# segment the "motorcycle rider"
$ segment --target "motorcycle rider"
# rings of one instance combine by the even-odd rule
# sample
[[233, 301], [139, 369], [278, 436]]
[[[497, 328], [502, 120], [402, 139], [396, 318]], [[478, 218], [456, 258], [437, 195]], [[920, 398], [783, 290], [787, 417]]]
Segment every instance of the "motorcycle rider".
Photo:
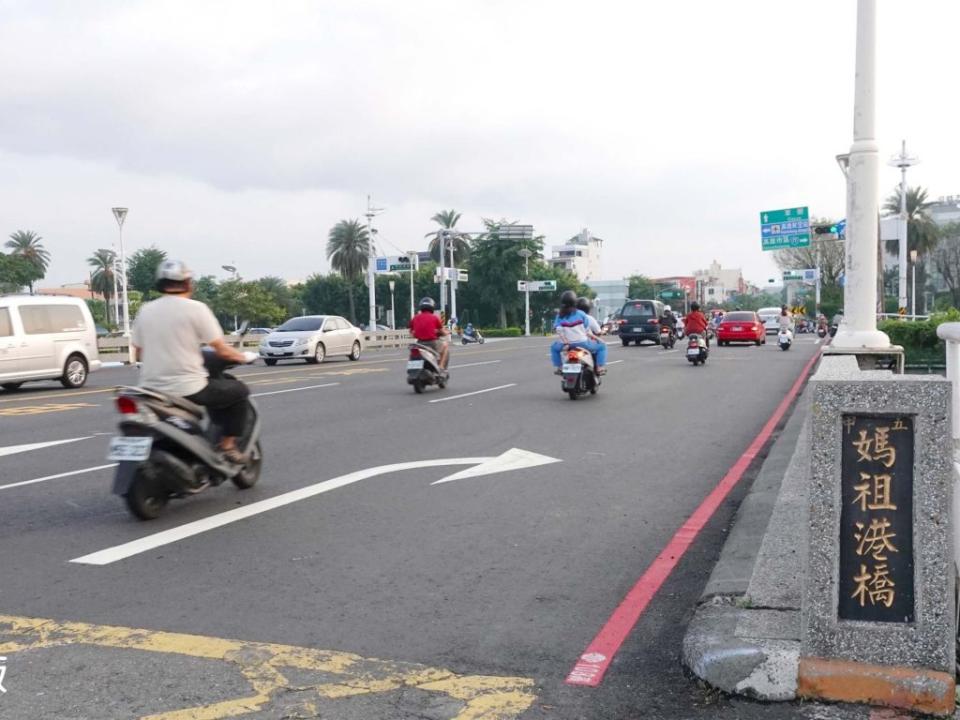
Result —
[[690, 307], [690, 312], [684, 319], [685, 332], [688, 336], [693, 334], [697, 334], [702, 336], [709, 348], [709, 336], [707, 333], [708, 321], [704, 314], [701, 312], [699, 303], [693, 302]]
[[561, 351], [566, 347], [582, 347], [590, 351], [596, 357], [596, 371], [599, 376], [607, 373], [605, 369], [607, 349], [606, 344], [599, 341], [591, 332], [590, 317], [577, 307], [577, 295], [571, 290], [565, 290], [560, 297], [561, 306], [554, 322], [554, 328], [557, 338], [551, 346], [551, 356], [555, 374], [560, 375], [562, 371]]
[[475, 330], [472, 324], [472, 322], [468, 322], [464, 329], [463, 334], [464, 336], [473, 337], [475, 336]]
[[665, 304], [663, 315], [660, 319], [661, 324], [667, 326], [670, 330], [671, 335], [675, 338], [677, 329], [677, 320], [676, 316], [672, 311], [671, 306]]
[[449, 355], [449, 345], [447, 341], [440, 338], [450, 335], [450, 331], [439, 316], [435, 314], [435, 301], [430, 297], [425, 297], [420, 300], [418, 314], [411, 319], [409, 325], [411, 333], [417, 342], [428, 347], [438, 354], [441, 369], [446, 371]]
[[577, 309], [581, 310], [587, 317], [589, 325], [589, 332], [596, 336], [602, 335], [603, 331], [598, 321], [590, 314], [592, 309], [592, 303], [590, 299], [585, 297], [578, 297], [576, 305]]
[[218, 321], [207, 305], [192, 299], [192, 272], [180, 261], [164, 260], [156, 271], [156, 288], [163, 296], [147, 303], [141, 308], [132, 327], [131, 340], [135, 357], [141, 362], [140, 385], [162, 393], [180, 396], [207, 409], [211, 419], [223, 433], [220, 446], [224, 459], [235, 464], [243, 464], [248, 460], [237, 446], [237, 438], [243, 434], [247, 420], [247, 399], [250, 391], [243, 382], [235, 379], [207, 377], [200, 346], [206, 344], [224, 361], [245, 365], [257, 357], [254, 353], [244, 353], [227, 344]]

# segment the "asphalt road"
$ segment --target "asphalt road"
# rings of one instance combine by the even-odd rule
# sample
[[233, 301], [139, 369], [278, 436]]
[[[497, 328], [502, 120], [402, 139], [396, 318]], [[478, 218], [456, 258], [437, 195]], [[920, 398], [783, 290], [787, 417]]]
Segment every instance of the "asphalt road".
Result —
[[[8, 658], [0, 718], [373, 718], [707, 718], [814, 717], [796, 706], [774, 708], [715, 696], [684, 673], [678, 660], [682, 634], [749, 477], [725, 501], [632, 629], [599, 688], [576, 687], [563, 683], [577, 659], [651, 562], [754, 438], [816, 349], [812, 338], [802, 336], [789, 353], [770, 345], [715, 348], [706, 367], [692, 367], [678, 350], [610, 345], [610, 372], [598, 394], [570, 402], [550, 371], [546, 341], [518, 339], [454, 349], [451, 384], [418, 396], [405, 384], [402, 351], [367, 352], [360, 361], [240, 369], [263, 411], [265, 462], [260, 484], [244, 492], [227, 485], [169, 505], [164, 516], [150, 523], [134, 521], [110, 491], [111, 471], [103, 457], [116, 422], [110, 387], [135, 380], [132, 369], [103, 370], [78, 392], [40, 383], [0, 397], [0, 655]], [[388, 471], [100, 566], [69, 561], [320, 482], [385, 465], [445, 459], [451, 464]], [[430, 484], [515, 448], [560, 462]], [[73, 439], [68, 443], [26, 450], [13, 446]]]

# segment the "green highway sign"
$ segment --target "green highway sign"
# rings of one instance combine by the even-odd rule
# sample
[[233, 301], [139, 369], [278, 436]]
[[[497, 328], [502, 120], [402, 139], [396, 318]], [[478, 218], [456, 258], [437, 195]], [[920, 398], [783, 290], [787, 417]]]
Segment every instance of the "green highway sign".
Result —
[[665, 290], [660, 293], [660, 297], [665, 300], [672, 299], [683, 299], [685, 295], [684, 291], [680, 289], [672, 289], [668, 290]]
[[783, 270], [783, 281], [802, 281], [804, 278], [804, 270]]
[[786, 248], [805, 247], [810, 245], [810, 228], [808, 206], [778, 210], [765, 211], [760, 213], [762, 250], [774, 250]]

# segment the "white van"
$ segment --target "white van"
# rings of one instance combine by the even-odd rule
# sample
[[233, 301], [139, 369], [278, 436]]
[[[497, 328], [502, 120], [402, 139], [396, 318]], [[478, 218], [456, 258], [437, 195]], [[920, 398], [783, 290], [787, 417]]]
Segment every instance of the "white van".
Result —
[[777, 334], [779, 331], [779, 319], [782, 309], [779, 307], [768, 307], [764, 308], [760, 308], [757, 313], [765, 328], [765, 334]]
[[15, 390], [28, 381], [59, 379], [66, 388], [77, 388], [84, 385], [90, 372], [99, 370], [101, 366], [97, 345], [96, 327], [86, 304], [82, 299], [60, 296], [0, 295], [0, 387], [6, 390]]

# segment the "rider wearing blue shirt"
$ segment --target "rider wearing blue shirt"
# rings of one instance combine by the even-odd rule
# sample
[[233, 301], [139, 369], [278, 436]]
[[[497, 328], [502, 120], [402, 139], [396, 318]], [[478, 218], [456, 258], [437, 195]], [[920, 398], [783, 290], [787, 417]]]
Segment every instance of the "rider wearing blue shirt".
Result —
[[598, 375], [605, 374], [605, 369], [607, 349], [605, 343], [599, 342], [590, 331], [591, 323], [588, 315], [576, 307], [577, 297], [574, 292], [567, 290], [561, 296], [561, 308], [554, 322], [554, 327], [557, 337], [551, 347], [551, 357], [555, 370], [555, 374], [560, 374], [562, 365], [561, 352], [564, 346], [577, 347], [582, 347], [588, 350], [596, 357]]

